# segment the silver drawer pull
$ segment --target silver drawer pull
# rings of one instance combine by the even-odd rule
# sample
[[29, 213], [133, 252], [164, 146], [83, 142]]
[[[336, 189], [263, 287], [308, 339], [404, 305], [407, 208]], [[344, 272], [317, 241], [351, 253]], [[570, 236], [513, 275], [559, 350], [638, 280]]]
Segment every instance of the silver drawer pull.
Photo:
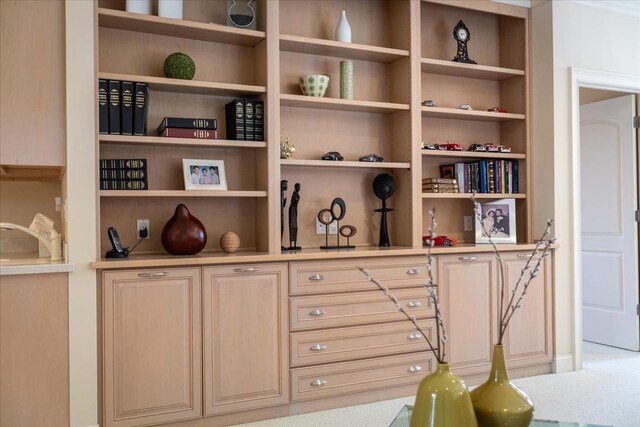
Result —
[[458, 260], [463, 261], [475, 261], [477, 260], [477, 256], [462, 256], [464, 257], [459, 257]]
[[413, 333], [408, 336], [407, 337], [408, 340], [416, 340], [422, 338], [422, 335], [419, 333]]
[[423, 368], [419, 365], [414, 365], [416, 366], [412, 366], [407, 369], [408, 372], [413, 373], [420, 372], [422, 369]]
[[309, 315], [312, 316], [316, 317], [321, 316], [327, 313], [326, 312], [324, 309], [322, 309], [318, 308], [310, 312]]
[[168, 276], [168, 273], [166, 272], [154, 272], [152, 273], [139, 273], [138, 275], [139, 277], [150, 278], [163, 277]]
[[529, 253], [525, 254], [524, 254], [520, 253], [522, 254], [517, 254], [517, 257], [522, 258], [526, 258], [530, 257], [530, 254]]
[[319, 274], [315, 274], [315, 275], [309, 277], [308, 280], [313, 281], [319, 281], [324, 280], [324, 276], [323, 276]]
[[318, 387], [326, 385], [328, 383], [326, 380], [320, 379], [316, 379], [310, 383], [311, 386]]
[[420, 270], [412, 268], [410, 268], [406, 273], [406, 274], [411, 275], [416, 275], [420, 274]]
[[326, 347], [328, 346], [321, 344], [316, 344], [310, 347], [311, 352], [312, 351], [319, 352], [317, 351], [322, 351], [328, 348]]
[[244, 273], [259, 272], [260, 270], [260, 268], [256, 267], [250, 267], [246, 268], [237, 268], [233, 269], [233, 272], [240, 273]]
[[423, 304], [419, 301], [411, 301], [407, 303], [407, 307], [412, 308], [419, 307]]

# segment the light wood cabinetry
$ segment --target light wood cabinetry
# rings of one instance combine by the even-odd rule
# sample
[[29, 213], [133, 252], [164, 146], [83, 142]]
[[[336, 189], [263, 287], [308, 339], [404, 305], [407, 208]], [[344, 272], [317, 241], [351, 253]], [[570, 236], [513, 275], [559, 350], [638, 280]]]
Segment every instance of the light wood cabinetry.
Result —
[[257, 264], [245, 266], [203, 267], [204, 373], [204, 416], [289, 403], [288, 373], [287, 280], [287, 264]]
[[201, 417], [202, 410], [202, 396], [201, 274], [199, 268], [182, 269], [109, 271], [103, 273], [103, 371], [104, 421], [106, 426], [134, 426]]

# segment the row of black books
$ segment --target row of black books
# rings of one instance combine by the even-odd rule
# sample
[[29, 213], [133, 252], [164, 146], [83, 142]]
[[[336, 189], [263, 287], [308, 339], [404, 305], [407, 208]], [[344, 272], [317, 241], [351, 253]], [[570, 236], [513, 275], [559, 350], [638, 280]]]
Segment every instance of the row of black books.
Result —
[[503, 194], [514, 193], [519, 193], [519, 166], [517, 160], [483, 160], [474, 161], [440, 166], [441, 178], [454, 178], [457, 182], [460, 192], [467, 193], [496, 193]]
[[211, 118], [193, 118], [171, 117], [165, 117], [158, 127], [157, 132], [159, 136], [168, 137], [188, 138], [199, 139], [218, 139], [217, 124], [217, 119]]
[[227, 138], [229, 140], [264, 141], [264, 105], [263, 101], [247, 99], [236, 99], [225, 105], [225, 110]]
[[148, 182], [147, 159], [101, 159], [99, 176], [100, 180], [100, 190], [148, 190]]
[[98, 103], [99, 107], [99, 133], [104, 134], [139, 135], [147, 135], [147, 120], [149, 97], [149, 89], [147, 83], [99, 79]]

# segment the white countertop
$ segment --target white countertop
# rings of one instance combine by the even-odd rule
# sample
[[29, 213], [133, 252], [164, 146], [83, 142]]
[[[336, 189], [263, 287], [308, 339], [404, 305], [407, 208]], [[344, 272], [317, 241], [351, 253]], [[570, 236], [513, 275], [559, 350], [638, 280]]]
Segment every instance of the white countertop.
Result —
[[8, 254], [4, 253], [0, 255], [0, 276], [9, 275], [32, 274], [61, 273], [75, 271], [75, 264], [71, 264], [64, 261], [52, 261], [48, 258], [39, 258], [37, 253], [12, 253]]

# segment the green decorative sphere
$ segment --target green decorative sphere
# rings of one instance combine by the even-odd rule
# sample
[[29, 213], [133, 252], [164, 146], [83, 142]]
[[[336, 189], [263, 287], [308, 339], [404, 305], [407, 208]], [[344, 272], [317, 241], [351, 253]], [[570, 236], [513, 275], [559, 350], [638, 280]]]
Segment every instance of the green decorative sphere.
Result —
[[165, 61], [163, 66], [165, 77], [172, 78], [190, 80], [194, 77], [196, 69], [194, 61], [187, 55], [179, 51], [168, 56]]

